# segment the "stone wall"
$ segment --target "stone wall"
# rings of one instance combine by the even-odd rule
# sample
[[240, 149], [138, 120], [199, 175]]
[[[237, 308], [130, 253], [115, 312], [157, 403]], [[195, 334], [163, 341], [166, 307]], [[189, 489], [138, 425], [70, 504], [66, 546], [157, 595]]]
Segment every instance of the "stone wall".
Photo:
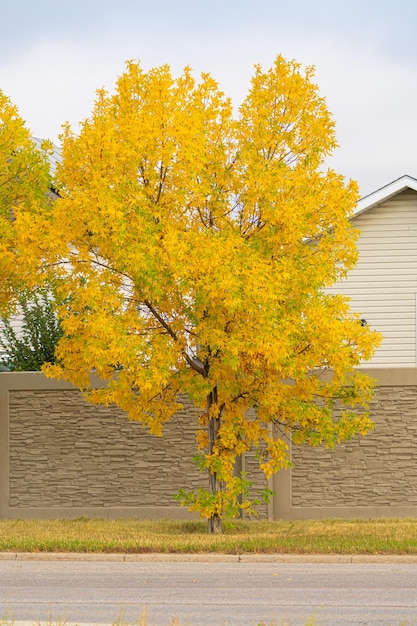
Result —
[[293, 458], [294, 468], [292, 472], [293, 487], [292, 492], [292, 505], [305, 507], [330, 506], [401, 506], [405, 503], [417, 505], [417, 387], [384, 387], [379, 390], [370, 408], [376, 428], [365, 437], [358, 436], [332, 450], [320, 448], [293, 447]]
[[[80, 392], [67, 383], [49, 380], [39, 373], [0, 373], [0, 517], [12, 518], [23, 517], [75, 517], [83, 515], [91, 517], [170, 517], [185, 518], [191, 515], [176, 502], [175, 495], [181, 487], [194, 488], [207, 486], [207, 476], [198, 472], [192, 460], [196, 452], [195, 434], [198, 423], [197, 411], [186, 398], [182, 399], [184, 407], [165, 425], [163, 438], [149, 435], [141, 424], [129, 421], [126, 415], [116, 408], [86, 403]], [[249, 454], [241, 463], [243, 469], [249, 472], [254, 483], [253, 492], [261, 491], [265, 483], [264, 477], [256, 466], [254, 455]], [[267, 504], [258, 507], [260, 518], [268, 516]]]
[[[191, 514], [177, 504], [174, 496], [180, 487], [206, 486], [206, 476], [199, 474], [191, 460], [196, 451], [195, 434], [197, 418], [194, 408], [185, 401], [184, 407], [165, 428], [164, 438], [149, 436], [140, 424], [129, 421], [123, 413], [114, 408], [87, 404], [80, 393], [68, 384], [49, 380], [39, 373], [1, 373], [0, 378], [0, 517], [4, 518], [95, 517], [188, 518]], [[293, 469], [279, 472], [268, 484], [276, 493], [271, 504], [259, 506], [259, 518], [294, 519], [337, 517], [417, 516], [417, 368], [369, 371], [378, 379], [378, 387], [370, 410], [376, 429], [365, 437], [356, 437], [332, 450], [302, 446], [292, 448]], [[253, 483], [252, 495], [263, 490], [266, 484], [254, 454], [247, 454], [241, 461], [241, 468]]]
[[197, 421], [193, 408], [186, 402], [184, 407], [165, 428], [164, 438], [148, 435], [140, 424], [128, 420], [125, 414], [113, 407], [87, 405], [77, 390], [10, 391], [10, 429], [9, 433], [10, 465], [9, 502], [11, 507], [104, 507], [173, 506], [178, 488], [203, 486], [206, 481], [191, 462], [195, 451], [195, 432]]
[[363, 517], [417, 515], [417, 370], [413, 368], [384, 370], [378, 369], [369, 372], [379, 381], [370, 409], [370, 413], [376, 429], [364, 437], [358, 436], [332, 449], [322, 447], [292, 446], [292, 469], [275, 478], [274, 488], [277, 492], [274, 515], [289, 519], [335, 517]]

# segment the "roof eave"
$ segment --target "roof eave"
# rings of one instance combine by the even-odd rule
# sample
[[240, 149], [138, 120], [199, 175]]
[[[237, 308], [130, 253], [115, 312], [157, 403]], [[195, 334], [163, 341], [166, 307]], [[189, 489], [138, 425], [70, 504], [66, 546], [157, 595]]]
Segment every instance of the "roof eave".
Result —
[[372, 193], [359, 200], [353, 217], [357, 217], [359, 215], [388, 200], [394, 196], [408, 189], [413, 190], [417, 192], [417, 179], [407, 175], [406, 174]]

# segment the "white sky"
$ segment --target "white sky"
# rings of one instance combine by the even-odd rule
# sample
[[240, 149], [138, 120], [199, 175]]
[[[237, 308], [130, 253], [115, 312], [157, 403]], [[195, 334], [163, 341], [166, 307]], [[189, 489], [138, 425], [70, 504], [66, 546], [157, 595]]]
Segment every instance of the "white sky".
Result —
[[189, 64], [197, 75], [202, 71], [209, 71], [237, 106], [247, 92], [254, 64], [260, 63], [266, 70], [279, 53], [303, 64], [316, 66], [316, 81], [335, 119], [340, 147], [329, 164], [341, 173], [359, 182], [363, 196], [405, 174], [417, 177], [417, 0], [251, 0], [62, 0], [7, 0], [1, 10], [0, 65], [0, 88], [16, 104], [34, 136], [56, 139], [62, 123], [67, 120], [76, 128], [79, 122], [90, 115], [96, 89], [104, 86], [111, 91], [127, 59], [140, 60], [144, 70], [168, 62], [176, 74]]

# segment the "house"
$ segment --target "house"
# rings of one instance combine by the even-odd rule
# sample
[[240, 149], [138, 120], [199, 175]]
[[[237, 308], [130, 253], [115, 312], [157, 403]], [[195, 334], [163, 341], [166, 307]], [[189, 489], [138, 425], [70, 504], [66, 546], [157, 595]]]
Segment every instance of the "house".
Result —
[[383, 337], [381, 345], [372, 359], [367, 365], [374, 367], [417, 367], [417, 336], [416, 332], [417, 316], [417, 179], [407, 176], [403, 176], [360, 200], [353, 219], [353, 225], [361, 231], [358, 243], [359, 260], [356, 266], [349, 274], [347, 279], [335, 285], [332, 290], [346, 295], [350, 298], [352, 310], [358, 312], [364, 318], [371, 328], [380, 331]]

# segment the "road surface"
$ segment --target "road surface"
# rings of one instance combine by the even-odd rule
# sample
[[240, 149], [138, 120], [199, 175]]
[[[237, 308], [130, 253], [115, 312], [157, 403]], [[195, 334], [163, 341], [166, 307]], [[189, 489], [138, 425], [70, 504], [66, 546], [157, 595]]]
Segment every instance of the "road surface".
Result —
[[146, 609], [149, 626], [167, 626], [177, 616], [182, 626], [252, 626], [278, 624], [283, 620], [292, 626], [304, 625], [312, 615], [319, 626], [377, 625], [398, 626], [407, 619], [407, 626], [417, 625], [417, 563], [354, 563], [196, 562], [44, 561], [18, 559], [14, 560], [0, 560], [0, 623], [7, 613], [15, 620], [15, 626], [25, 621], [42, 623], [61, 620], [71, 624], [111, 624], [121, 619], [124, 624], [135, 624]]

